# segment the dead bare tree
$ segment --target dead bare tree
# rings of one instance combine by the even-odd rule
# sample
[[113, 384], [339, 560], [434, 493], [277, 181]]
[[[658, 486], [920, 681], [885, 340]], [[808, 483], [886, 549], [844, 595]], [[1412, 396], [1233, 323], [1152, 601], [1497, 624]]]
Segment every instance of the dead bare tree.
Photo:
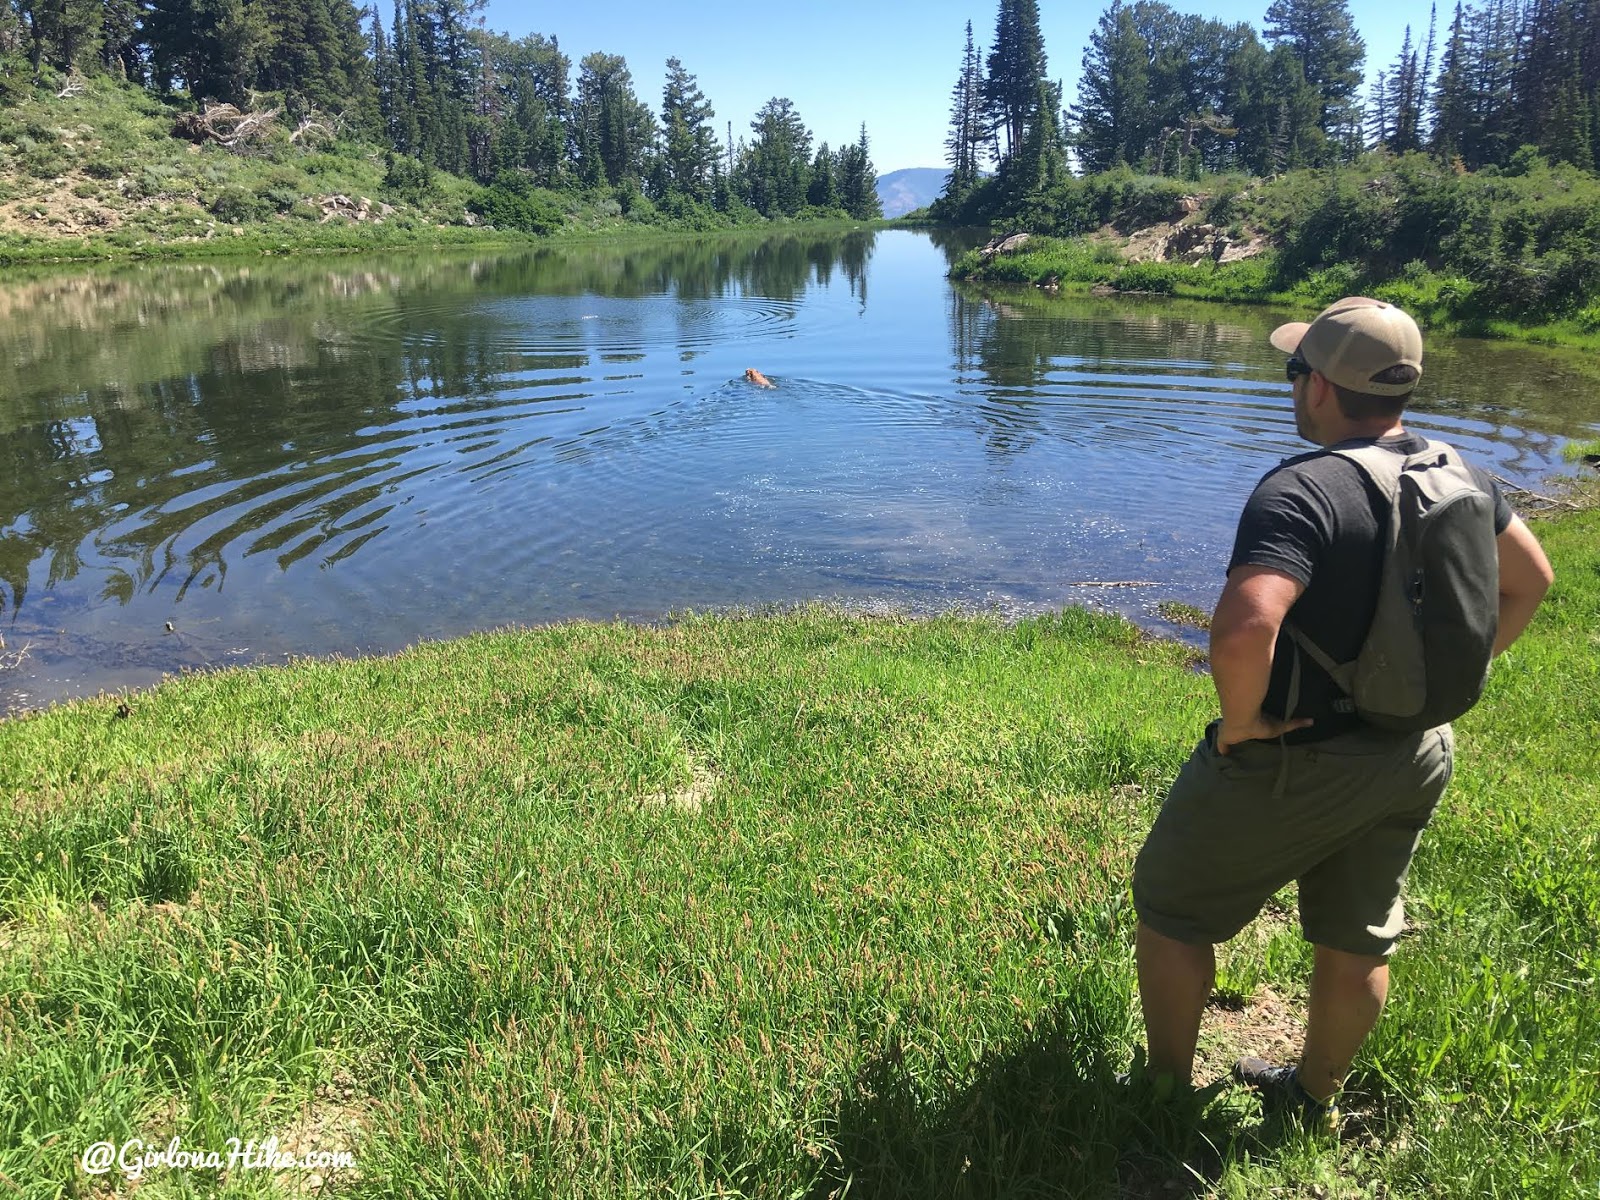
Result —
[[182, 114], [175, 123], [174, 135], [199, 143], [211, 141], [230, 149], [237, 150], [263, 137], [277, 122], [281, 109], [273, 108], [257, 111], [244, 111], [231, 104], [209, 105], [200, 112]]

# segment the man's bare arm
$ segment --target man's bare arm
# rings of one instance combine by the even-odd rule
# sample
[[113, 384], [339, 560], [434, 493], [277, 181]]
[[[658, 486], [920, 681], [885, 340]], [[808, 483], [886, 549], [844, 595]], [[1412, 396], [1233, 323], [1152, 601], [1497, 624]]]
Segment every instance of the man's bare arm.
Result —
[[1499, 562], [1499, 613], [1497, 634], [1492, 653], [1498, 655], [1511, 645], [1525, 629], [1553, 581], [1553, 571], [1538, 541], [1520, 518], [1513, 517], [1511, 524], [1497, 538]]
[[1311, 723], [1307, 718], [1287, 722], [1262, 714], [1261, 707], [1268, 688], [1276, 640], [1286, 614], [1302, 593], [1305, 585], [1286, 573], [1265, 567], [1243, 566], [1232, 570], [1211, 620], [1210, 653], [1213, 680], [1221, 705], [1222, 723], [1217, 736], [1217, 749], [1225, 755], [1235, 743], [1255, 739], [1269, 739]]

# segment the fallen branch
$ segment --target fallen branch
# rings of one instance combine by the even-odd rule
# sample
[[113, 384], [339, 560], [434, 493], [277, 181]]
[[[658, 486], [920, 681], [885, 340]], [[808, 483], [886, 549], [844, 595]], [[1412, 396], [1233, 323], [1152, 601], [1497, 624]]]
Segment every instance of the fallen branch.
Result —
[[1492, 472], [1486, 473], [1505, 490], [1523, 494], [1538, 502], [1550, 506], [1577, 511], [1581, 506], [1572, 502], [1555, 497], [1550, 497], [1523, 486], [1515, 484], [1501, 476]]
[[202, 112], [181, 114], [174, 126], [174, 135], [196, 142], [213, 141], [229, 149], [234, 149], [245, 143], [258, 139], [266, 133], [277, 120], [280, 110], [275, 108], [252, 112], [242, 111], [232, 104], [219, 104], [206, 107]]
[[301, 119], [295, 130], [289, 136], [289, 142], [296, 143], [304, 136], [319, 135], [324, 137], [331, 138], [335, 136], [335, 129], [321, 121], [308, 116]]
[[[29, 657], [31, 643], [26, 643], [18, 649], [5, 653], [0, 653], [0, 670], [12, 669], [18, 666]], [[0, 638], [0, 650], [4, 650], [5, 644], [3, 638]]]

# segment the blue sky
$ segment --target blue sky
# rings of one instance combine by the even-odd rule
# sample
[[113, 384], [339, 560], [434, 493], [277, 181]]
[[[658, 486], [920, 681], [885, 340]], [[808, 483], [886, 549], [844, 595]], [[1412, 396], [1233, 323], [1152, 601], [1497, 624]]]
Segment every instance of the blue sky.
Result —
[[[574, 64], [595, 49], [626, 57], [639, 97], [658, 111], [667, 57], [678, 56], [715, 108], [719, 138], [732, 120], [735, 139], [746, 135], [756, 110], [772, 96], [788, 97], [817, 140], [835, 145], [856, 139], [862, 120], [867, 124], [874, 163], [881, 173], [908, 167], [943, 166], [950, 92], [960, 66], [966, 20], [972, 20], [975, 40], [985, 47], [991, 39], [998, 5], [928, 0], [905, 6], [873, 0], [799, 0], [762, 5], [743, 0], [695, 0], [681, 5], [652, 0], [610, 0], [545, 9], [503, 0], [491, 0], [483, 13], [488, 27], [518, 36], [534, 32], [556, 37]], [[1041, 20], [1051, 77], [1065, 81], [1068, 103], [1074, 99], [1083, 51], [1106, 3], [1070, 4], [1042, 0]], [[1425, 38], [1429, 6], [1416, 0], [1346, 0], [1355, 23], [1366, 43], [1368, 76], [1396, 58], [1408, 22], [1419, 39]], [[1199, 5], [1170, 0], [1174, 8], [1230, 21], [1251, 21], [1259, 31], [1269, 0], [1215, 0]], [[1447, 26], [1454, 3], [1440, 4], [1440, 21]]]

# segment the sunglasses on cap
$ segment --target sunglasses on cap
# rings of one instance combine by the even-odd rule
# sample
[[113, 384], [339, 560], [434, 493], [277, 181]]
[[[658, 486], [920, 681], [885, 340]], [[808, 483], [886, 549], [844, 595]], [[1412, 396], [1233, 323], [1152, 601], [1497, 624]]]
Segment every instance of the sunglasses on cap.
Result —
[[1308, 376], [1313, 373], [1313, 368], [1303, 359], [1295, 356], [1287, 359], [1286, 364], [1286, 379], [1291, 385], [1299, 376]]

